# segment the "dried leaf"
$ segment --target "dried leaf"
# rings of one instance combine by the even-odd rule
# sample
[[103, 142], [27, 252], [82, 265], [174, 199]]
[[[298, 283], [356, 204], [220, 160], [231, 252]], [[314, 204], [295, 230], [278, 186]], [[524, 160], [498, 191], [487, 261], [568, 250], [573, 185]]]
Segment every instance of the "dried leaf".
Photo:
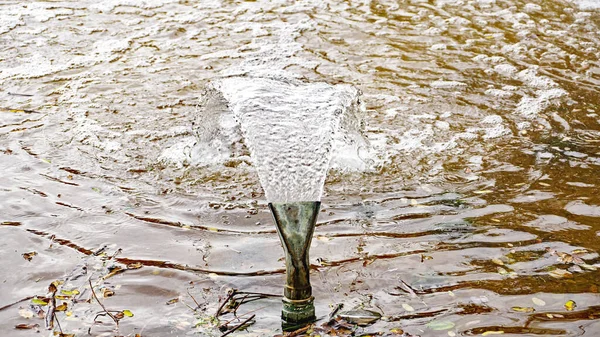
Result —
[[105, 298], [110, 297], [114, 295], [114, 291], [111, 291], [113, 290], [107, 288], [103, 288], [102, 291], [103, 297]]
[[499, 267], [497, 267], [497, 270], [500, 275], [507, 275], [508, 273], [508, 272], [505, 268]]
[[37, 252], [33, 251], [28, 253], [23, 253], [22, 256], [25, 260], [30, 261], [34, 258], [33, 257], [37, 255]]
[[422, 263], [427, 260], [432, 260], [433, 258], [432, 256], [428, 256], [428, 255], [421, 254], [421, 261]]
[[530, 313], [535, 312], [535, 309], [532, 307], [521, 307], [515, 306], [511, 308], [514, 311], [519, 312]]
[[436, 320], [438, 321], [433, 321], [426, 324], [427, 327], [433, 330], [439, 331], [442, 330], [447, 330], [452, 329], [455, 325], [456, 324], [450, 321]]
[[481, 190], [473, 192], [476, 194], [481, 194], [479, 195], [493, 193], [493, 191], [491, 190]]
[[33, 329], [39, 327], [39, 324], [19, 324], [15, 326], [16, 329], [20, 329], [22, 330], [29, 329]]
[[171, 305], [176, 303], [179, 302], [179, 298], [176, 298], [172, 299], [166, 302], [167, 305]]
[[572, 311], [577, 307], [576, 302], [572, 301], [574, 300], [570, 300], [566, 302], [564, 306], [567, 310], [568, 311]]
[[483, 332], [481, 336], [485, 336], [496, 335], [504, 334], [504, 331], [485, 331], [487, 332]]

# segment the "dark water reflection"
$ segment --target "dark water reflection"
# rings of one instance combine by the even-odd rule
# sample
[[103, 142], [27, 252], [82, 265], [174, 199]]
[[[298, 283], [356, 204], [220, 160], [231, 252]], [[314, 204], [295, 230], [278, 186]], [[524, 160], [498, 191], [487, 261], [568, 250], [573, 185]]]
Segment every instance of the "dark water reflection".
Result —
[[[330, 172], [311, 252], [317, 313], [323, 319], [336, 303], [383, 312], [384, 319], [363, 331], [378, 332], [400, 327], [411, 334], [425, 336], [481, 335], [503, 330], [505, 336], [597, 336], [600, 332], [600, 264], [599, 128], [598, 12], [572, 2], [552, 0], [530, 4], [520, 1], [405, 1], [270, 3], [157, 1], [137, 2], [116, 0], [101, 2], [3, 2], [0, 6], [0, 77], [2, 104], [0, 115], [0, 249], [5, 267], [0, 270], [0, 307], [34, 295], [45, 295], [49, 282], [63, 280], [62, 289], [79, 289], [66, 314], [58, 313], [63, 330], [83, 335], [93, 325], [92, 335], [113, 335], [114, 324], [103, 318], [103, 324], [92, 325], [100, 306], [88, 303], [87, 278], [115, 294], [102, 300], [108, 309], [133, 311], [134, 317], [121, 320], [122, 335], [162, 336], [219, 333], [207, 328], [202, 314], [193, 314], [191, 293], [205, 314], [213, 314], [227, 288], [278, 294], [283, 283], [283, 253], [255, 173], [242, 149], [223, 166], [203, 168], [183, 163], [184, 147], [192, 136], [198, 95], [209, 81], [232, 71], [253, 71], [256, 50], [289, 35], [299, 46], [284, 67], [308, 80], [352, 84], [361, 89], [368, 112], [366, 136], [382, 155], [374, 172], [352, 173]], [[246, 304], [239, 312], [257, 310], [256, 324], [238, 335], [271, 336], [279, 326], [279, 300], [270, 298]], [[16, 324], [43, 321], [21, 317], [19, 310], [30, 308], [28, 300], [0, 310], [0, 330], [4, 335], [25, 336], [35, 332], [13, 329]], [[569, 299], [577, 303], [573, 312], [564, 307]], [[533, 308], [534, 312], [520, 312], [512, 307]], [[29, 262], [21, 254], [37, 252]]]

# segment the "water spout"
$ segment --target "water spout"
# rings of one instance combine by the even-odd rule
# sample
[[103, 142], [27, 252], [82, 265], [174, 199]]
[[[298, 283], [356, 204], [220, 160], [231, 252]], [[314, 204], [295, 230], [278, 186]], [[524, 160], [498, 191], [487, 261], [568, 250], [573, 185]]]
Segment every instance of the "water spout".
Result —
[[294, 330], [304, 324], [315, 320], [314, 299], [310, 282], [310, 273], [309, 250], [320, 206], [320, 201], [275, 203], [269, 204], [285, 254], [286, 266], [286, 284], [284, 288], [284, 293], [282, 315], [283, 326], [284, 330]]

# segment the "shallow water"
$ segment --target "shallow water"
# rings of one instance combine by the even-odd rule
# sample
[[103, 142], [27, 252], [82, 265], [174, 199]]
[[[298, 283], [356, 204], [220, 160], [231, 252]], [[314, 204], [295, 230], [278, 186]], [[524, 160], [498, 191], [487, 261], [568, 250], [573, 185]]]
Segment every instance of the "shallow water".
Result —
[[[62, 290], [80, 289], [74, 300], [66, 299], [69, 315], [57, 313], [63, 330], [80, 335], [115, 335], [109, 318], [93, 326], [94, 315], [101, 310], [85, 286], [90, 277], [100, 295], [109, 288], [115, 295], [101, 299], [108, 310], [131, 310], [135, 316], [120, 320], [121, 335], [168, 336], [217, 333], [199, 319], [215, 312], [227, 288], [279, 294], [284, 281], [282, 252], [250, 154], [223, 98], [214, 92], [214, 83], [233, 77], [292, 77], [303, 83], [348, 84], [363, 93], [355, 99], [366, 108], [363, 126], [359, 117], [341, 121], [346, 130], [362, 130], [369, 144], [335, 150], [323, 193], [323, 208], [311, 250], [312, 276], [318, 316], [324, 319], [338, 302], [348, 309], [360, 306], [383, 313], [384, 319], [363, 330], [370, 333], [398, 328], [419, 336], [478, 335], [501, 329], [505, 336], [596, 336], [600, 333], [599, 306], [600, 198], [597, 194], [600, 161], [599, 18], [595, 1], [366, 1], [240, 2], [153, 0], [5, 2], [0, 3], [0, 199], [0, 248], [5, 267], [0, 270], [0, 308], [34, 295], [46, 296], [49, 282], [63, 280]], [[279, 328], [279, 299], [255, 301], [240, 308], [240, 313], [256, 310], [256, 323], [238, 335], [272, 336]], [[28, 300], [0, 310], [0, 330], [4, 335], [27, 336], [35, 332], [13, 329], [19, 323], [44, 323], [42, 319], [21, 317], [29, 306]], [[202, 305], [196, 314], [187, 305], [196, 306], [188, 292]], [[102, 280], [111, 269], [131, 268]], [[572, 312], [564, 306], [571, 299], [578, 305]], [[520, 312], [512, 307], [533, 308], [535, 312]], [[29, 262], [21, 254], [37, 252]]]

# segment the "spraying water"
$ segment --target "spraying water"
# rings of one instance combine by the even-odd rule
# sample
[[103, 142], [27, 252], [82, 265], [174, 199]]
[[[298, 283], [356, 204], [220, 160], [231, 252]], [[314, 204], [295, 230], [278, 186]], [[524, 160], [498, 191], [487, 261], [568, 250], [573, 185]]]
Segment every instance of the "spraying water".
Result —
[[240, 77], [233, 77], [222, 80], [218, 85], [240, 125], [245, 142], [251, 153], [251, 156], [267, 198], [271, 202], [312, 201], [320, 200], [326, 174], [332, 156], [334, 139], [343, 131], [340, 127], [346, 111], [357, 105], [358, 92], [355, 88], [345, 85], [331, 85], [324, 83], [306, 83], [293, 79], [283, 79]]

